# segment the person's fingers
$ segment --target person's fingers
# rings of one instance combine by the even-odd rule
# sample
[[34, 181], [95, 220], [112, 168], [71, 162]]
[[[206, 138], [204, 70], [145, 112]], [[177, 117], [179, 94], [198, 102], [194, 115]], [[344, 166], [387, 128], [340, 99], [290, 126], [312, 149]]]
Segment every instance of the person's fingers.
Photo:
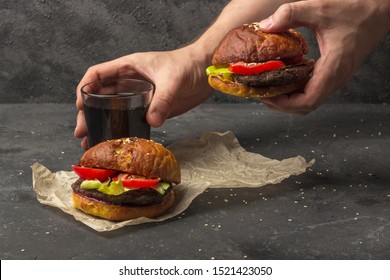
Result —
[[267, 100], [262, 100], [263, 103], [270, 109], [286, 113], [296, 114], [300, 115], [305, 114], [303, 108], [301, 107], [296, 107], [299, 105], [295, 104], [292, 104], [291, 100], [295, 97], [298, 96], [305, 95], [302, 93], [293, 93], [295, 94], [283, 95], [265, 99]]
[[87, 137], [83, 138], [83, 139], [81, 143], [81, 147], [85, 150], [89, 149], [88, 148], [88, 146]]
[[120, 78], [151, 79], [138, 65], [137, 58], [139, 54], [134, 54], [127, 56], [123, 57], [110, 61], [95, 65], [89, 68], [86, 72], [83, 77], [80, 81], [76, 89], [77, 100], [76, 101], [76, 106], [80, 111], [83, 108], [81, 94], [81, 88], [88, 83], [98, 80], [110, 80]]
[[[118, 78], [122, 73], [123, 66], [120, 62], [121, 58], [114, 60], [95, 65], [90, 67], [86, 72], [83, 77], [80, 81], [76, 89], [77, 99], [76, 106], [80, 111], [82, 108], [81, 87], [91, 82], [98, 80], [105, 80]], [[125, 69], [129, 70], [130, 73], [130, 69]]]
[[313, 1], [299, 1], [297, 2], [284, 4], [279, 7], [274, 14], [260, 22], [260, 27], [263, 31], [270, 32], [281, 32], [291, 28], [297, 28], [295, 27], [305, 26], [312, 27], [317, 24], [318, 20], [318, 16], [317, 10], [314, 6]]
[[171, 80], [159, 79], [158, 81], [158, 85], [156, 85], [155, 93], [147, 113], [147, 120], [149, 124], [153, 127], [160, 127], [170, 115], [173, 106], [174, 98], [171, 92], [176, 92], [175, 85], [171, 85]]
[[258, 100], [264, 104], [262, 105], [264, 105], [269, 109], [277, 111], [279, 111], [273, 104], [273, 102], [268, 99], [270, 98], [259, 98]]
[[323, 102], [335, 89], [339, 87], [339, 84], [343, 82], [343, 77], [338, 76], [335, 66], [335, 61], [336, 57], [326, 56], [320, 59], [316, 64], [312, 77], [308, 82], [304, 90], [304, 93], [297, 93], [270, 98], [263, 101], [263, 102], [279, 111], [302, 115], [305, 115], [311, 112], [320, 106]]
[[74, 136], [78, 138], [81, 138], [87, 135], [87, 130], [85, 121], [84, 112], [83, 110], [80, 110], [77, 115], [77, 120], [76, 127], [74, 131]]

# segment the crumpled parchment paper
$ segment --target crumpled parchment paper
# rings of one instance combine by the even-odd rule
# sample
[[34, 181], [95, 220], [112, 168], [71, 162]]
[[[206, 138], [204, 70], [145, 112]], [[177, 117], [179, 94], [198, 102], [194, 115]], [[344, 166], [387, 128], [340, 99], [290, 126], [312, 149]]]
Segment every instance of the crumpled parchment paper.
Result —
[[91, 216], [73, 208], [71, 184], [79, 178], [74, 172], [60, 171], [53, 173], [41, 164], [35, 162], [32, 167], [33, 175], [33, 188], [37, 195], [37, 199], [44, 204], [59, 208], [66, 213], [73, 215], [75, 219], [80, 221], [97, 231], [108, 231], [117, 229], [124, 226], [152, 222], [164, 221], [181, 213], [191, 204], [192, 200], [209, 188], [239, 188], [246, 187], [257, 188], [269, 184], [276, 184], [292, 175], [299, 175], [314, 163], [314, 159], [308, 163], [303, 157], [299, 156], [282, 160], [281, 161], [267, 158], [259, 154], [249, 152], [242, 148], [234, 134], [230, 132], [221, 133], [213, 132], [204, 132], [199, 139], [184, 140], [175, 142], [168, 147], [174, 154], [180, 163], [183, 182], [175, 187], [176, 193], [176, 199], [173, 208], [168, 212], [157, 218], [152, 219], [146, 218], [140, 218], [123, 222], [113, 222]]

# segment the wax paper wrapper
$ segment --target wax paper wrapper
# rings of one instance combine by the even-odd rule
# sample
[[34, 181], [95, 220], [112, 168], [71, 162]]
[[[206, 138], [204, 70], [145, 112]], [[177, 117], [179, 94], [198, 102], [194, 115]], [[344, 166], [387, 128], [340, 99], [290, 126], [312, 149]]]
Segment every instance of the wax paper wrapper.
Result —
[[301, 156], [280, 160], [271, 159], [258, 154], [249, 152], [244, 149], [232, 132], [219, 133], [215, 132], [204, 132], [199, 139], [193, 139], [177, 141], [167, 147], [174, 153], [181, 166], [182, 182], [175, 187], [176, 197], [175, 203], [170, 211], [157, 218], [140, 218], [122, 222], [113, 222], [91, 216], [73, 208], [71, 184], [77, 180], [78, 176], [72, 171], [60, 171], [53, 173], [41, 164], [35, 162], [32, 167], [33, 175], [33, 188], [36, 192], [38, 201], [44, 204], [59, 208], [81, 222], [98, 231], [108, 231], [131, 225], [135, 225], [143, 223], [164, 221], [183, 212], [197, 196], [201, 194], [208, 188], [257, 188], [269, 184], [276, 184], [292, 175], [298, 175], [304, 172], [314, 161], [308, 162]]

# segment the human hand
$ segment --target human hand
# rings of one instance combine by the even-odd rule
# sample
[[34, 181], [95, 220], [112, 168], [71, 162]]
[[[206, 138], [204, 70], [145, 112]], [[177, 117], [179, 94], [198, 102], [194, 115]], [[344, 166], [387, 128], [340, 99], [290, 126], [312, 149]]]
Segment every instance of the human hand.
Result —
[[91, 81], [119, 78], [142, 78], [151, 81], [155, 86], [155, 92], [151, 104], [147, 113], [147, 120], [150, 125], [154, 127], [158, 127], [162, 125], [166, 119], [184, 113], [207, 99], [211, 94], [211, 89], [208, 85], [205, 70], [207, 66], [207, 59], [202, 57], [202, 53], [198, 51], [193, 51], [193, 46], [190, 45], [186, 47], [172, 51], [136, 53], [107, 62], [90, 67], [78, 85], [76, 91], [77, 97], [76, 106], [79, 110], [77, 118], [77, 124], [73, 135], [79, 138], [84, 138], [81, 144], [84, 149], [88, 148], [85, 137], [87, 133], [80, 90], [81, 86]]
[[319, 106], [336, 90], [346, 85], [367, 56], [375, 49], [390, 27], [390, 0], [366, 0], [362, 1], [350, 0], [307, 0], [282, 5], [274, 14], [260, 23], [263, 31], [274, 32], [279, 32], [302, 26], [310, 27], [315, 33], [321, 55], [316, 63], [312, 78], [308, 82], [303, 93], [298, 93], [270, 98], [261, 100], [266, 106], [279, 111], [304, 115], [314, 110]]

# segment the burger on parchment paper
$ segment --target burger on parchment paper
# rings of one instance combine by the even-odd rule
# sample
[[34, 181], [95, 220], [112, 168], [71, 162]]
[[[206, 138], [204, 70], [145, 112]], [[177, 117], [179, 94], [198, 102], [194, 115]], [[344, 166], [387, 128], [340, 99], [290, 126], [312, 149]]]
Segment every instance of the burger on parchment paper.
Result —
[[180, 183], [181, 178], [180, 167], [173, 153], [160, 144], [153, 141], [140, 138], [120, 138], [122, 139], [109, 140], [98, 144], [86, 151], [79, 161], [79, 165], [71, 166], [80, 178], [72, 185], [74, 207], [86, 213], [112, 221], [123, 221], [143, 217], [153, 218], [164, 213], [173, 205], [175, 197], [174, 185]]
[[298, 31], [291, 29], [286, 32], [280, 33], [266, 33], [261, 31], [258, 23], [252, 23], [243, 25], [232, 30], [225, 35], [216, 49], [212, 58], [212, 66], [207, 67], [208, 82], [215, 89], [223, 93], [243, 97], [266, 98], [284, 94], [288, 94], [302, 90], [311, 76], [314, 66], [314, 60], [303, 57], [309, 50], [307, 45], [302, 35]]

